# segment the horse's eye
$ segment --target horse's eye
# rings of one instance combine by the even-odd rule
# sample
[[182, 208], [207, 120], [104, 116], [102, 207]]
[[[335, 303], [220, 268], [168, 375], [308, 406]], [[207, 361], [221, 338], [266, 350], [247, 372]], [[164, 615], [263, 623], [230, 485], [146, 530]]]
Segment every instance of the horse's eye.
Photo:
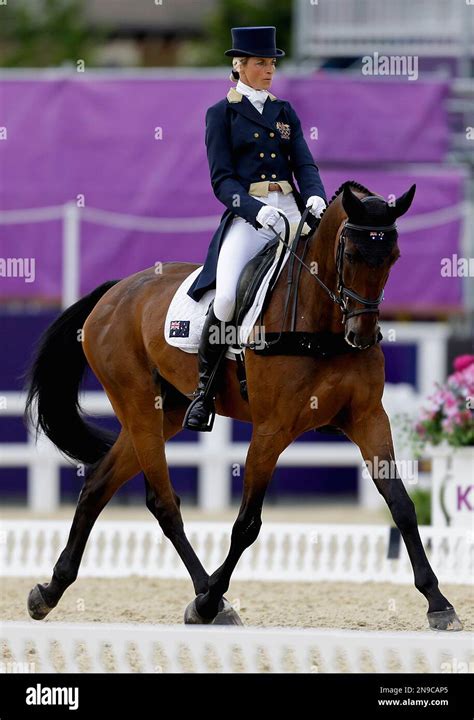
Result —
[[348, 252], [344, 252], [345, 256], [350, 264], [352, 264], [354, 261], [355, 260], [355, 256], [352, 254]]

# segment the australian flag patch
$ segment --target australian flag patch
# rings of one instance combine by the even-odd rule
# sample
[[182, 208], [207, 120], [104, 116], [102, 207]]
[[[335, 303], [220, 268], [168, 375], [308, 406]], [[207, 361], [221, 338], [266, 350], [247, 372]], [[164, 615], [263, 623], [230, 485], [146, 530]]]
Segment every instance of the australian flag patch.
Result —
[[182, 321], [174, 320], [170, 322], [170, 326], [169, 337], [189, 337], [189, 333], [190, 321]]

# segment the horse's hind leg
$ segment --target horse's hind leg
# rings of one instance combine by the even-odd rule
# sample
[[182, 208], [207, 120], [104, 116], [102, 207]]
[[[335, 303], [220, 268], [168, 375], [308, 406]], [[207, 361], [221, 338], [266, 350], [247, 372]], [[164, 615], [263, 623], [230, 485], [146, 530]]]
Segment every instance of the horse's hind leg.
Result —
[[[165, 442], [182, 430], [182, 419], [185, 413], [185, 407], [180, 415], [176, 415], [176, 411], [170, 413], [164, 412], [164, 422], [163, 433]], [[144, 474], [145, 487], [146, 506], [153, 516], [159, 521], [159, 519], [156, 508], [156, 504], [157, 502], [155, 493], [146, 476]], [[179, 496], [175, 493], [173, 488], [175, 502], [179, 510], [181, 502]]]
[[76, 579], [86, 543], [93, 526], [100, 513], [117, 490], [127, 481], [141, 470], [132, 444], [126, 430], [122, 429], [115, 443], [109, 451], [90, 471], [82, 488], [66, 546], [54, 567], [51, 581], [44, 585], [36, 585], [31, 591], [28, 598], [28, 612], [34, 620], [41, 620], [56, 606], [64, 592]]
[[[438, 587], [438, 580], [428, 561], [419, 533], [415, 508], [397, 471], [389, 421], [384, 409], [380, 406], [347, 425], [344, 429], [347, 434], [359, 447], [364, 460], [372, 469], [372, 477], [377, 488], [385, 500], [391, 512], [394, 521], [401, 533], [413, 568], [415, 586], [428, 600], [428, 618], [431, 629], [440, 630], [461, 630], [462, 626], [452, 605], [440, 591]], [[377, 471], [383, 468], [383, 473]]]

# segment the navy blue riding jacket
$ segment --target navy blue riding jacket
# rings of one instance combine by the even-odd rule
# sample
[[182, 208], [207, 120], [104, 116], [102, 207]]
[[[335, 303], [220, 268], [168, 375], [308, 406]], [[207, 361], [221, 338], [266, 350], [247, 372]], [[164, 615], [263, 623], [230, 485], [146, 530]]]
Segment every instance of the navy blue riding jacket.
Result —
[[206, 144], [212, 187], [216, 196], [226, 207], [209, 247], [202, 271], [190, 287], [187, 294], [197, 302], [207, 290], [215, 287], [217, 262], [220, 249], [226, 230], [235, 215], [242, 217], [258, 230], [263, 226], [255, 219], [264, 203], [248, 194], [259, 190], [270, 182], [280, 182], [289, 191], [291, 185], [298, 208], [302, 214], [309, 196], [318, 195], [327, 202], [325, 191], [316, 165], [304, 137], [299, 119], [288, 101], [280, 100], [270, 93], [264, 105], [263, 113], [259, 112], [246, 96], [231, 88], [225, 98], [209, 108], [206, 114]]

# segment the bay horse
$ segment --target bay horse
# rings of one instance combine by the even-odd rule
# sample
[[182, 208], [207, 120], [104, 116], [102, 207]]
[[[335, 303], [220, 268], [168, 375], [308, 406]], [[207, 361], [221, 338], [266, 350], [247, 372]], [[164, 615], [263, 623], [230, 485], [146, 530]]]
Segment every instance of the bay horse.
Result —
[[[389, 463], [390, 477], [372, 474], [377, 490], [381, 493], [403, 538], [413, 569], [415, 587], [427, 598], [429, 627], [439, 630], [463, 629], [452, 605], [440, 591], [420, 538], [414, 506], [396, 469], [390, 424], [382, 403], [384, 384], [384, 357], [379, 342], [379, 306], [390, 270], [400, 255], [395, 220], [408, 211], [415, 193], [415, 185], [391, 204], [355, 181], [347, 181], [336, 191], [309, 240], [299, 283], [296, 331], [326, 335], [348, 350], [330, 356], [303, 354], [265, 356], [249, 349], [245, 354], [248, 400], [241, 395], [234, 360], [225, 359], [221, 368], [222, 380], [215, 404], [218, 414], [252, 424], [252, 435], [246, 459], [242, 501], [232, 532], [229, 552], [222, 565], [209, 576], [186, 537], [178, 497], [171, 484], [165, 454], [165, 442], [179, 432], [197, 380], [197, 357], [167, 344], [163, 333], [167, 310], [177, 288], [198, 265], [181, 262], [165, 262], [158, 276], [152, 267], [121, 280], [104, 283], [64, 311], [43, 334], [27, 375], [26, 422], [42, 429], [59, 450], [73, 460], [89, 465], [67, 542], [54, 567], [50, 583], [35, 585], [28, 597], [28, 611], [35, 620], [44, 619], [76, 578], [87, 539], [100, 513], [117, 490], [140, 471], [144, 472], [147, 506], [178, 553], [190, 575], [196, 596], [185, 610], [185, 623], [241, 624], [240, 618], [224, 597], [241, 554], [258, 538], [265, 494], [281, 452], [302, 433], [328, 425], [337, 427], [360, 448], [363, 460], [371, 469]], [[86, 423], [81, 415], [78, 398], [80, 383], [88, 363], [106, 392], [122, 428], [116, 438]], [[265, 333], [280, 330], [289, 262], [285, 264], [263, 316]]]

